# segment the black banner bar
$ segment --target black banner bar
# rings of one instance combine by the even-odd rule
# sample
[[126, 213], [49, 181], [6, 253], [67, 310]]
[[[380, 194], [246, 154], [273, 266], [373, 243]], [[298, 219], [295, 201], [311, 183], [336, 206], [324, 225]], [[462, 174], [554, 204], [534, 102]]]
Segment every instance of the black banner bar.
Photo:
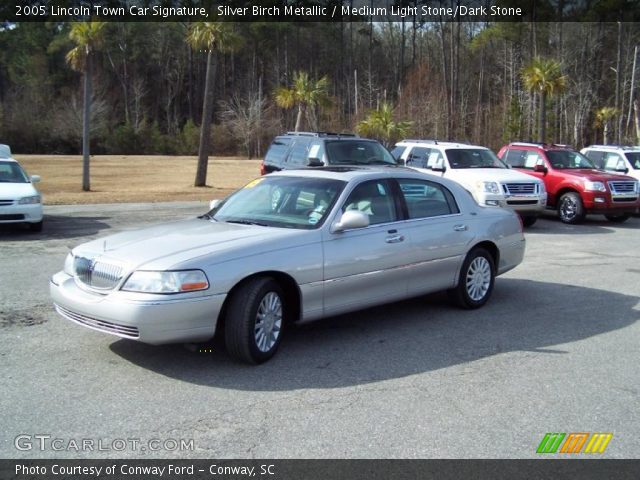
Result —
[[236, 480], [253, 478], [263, 480], [368, 480], [453, 479], [495, 480], [577, 478], [582, 480], [601, 479], [636, 480], [640, 471], [640, 460], [592, 460], [584, 459], [558, 460], [554, 459], [526, 460], [203, 460], [150, 460], [146, 459], [114, 460], [0, 460], [0, 480], [48, 480], [52, 479], [65, 480], [91, 479], [102, 480]]

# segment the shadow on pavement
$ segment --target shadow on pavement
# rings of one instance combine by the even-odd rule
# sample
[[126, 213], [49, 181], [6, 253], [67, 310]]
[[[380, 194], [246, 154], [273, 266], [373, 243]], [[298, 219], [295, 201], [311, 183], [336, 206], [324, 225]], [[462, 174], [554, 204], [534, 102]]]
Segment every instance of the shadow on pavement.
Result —
[[222, 346], [215, 345], [212, 353], [191, 352], [179, 345], [155, 347], [120, 339], [109, 346], [111, 350], [124, 359], [146, 369], [181, 381], [220, 388], [255, 391], [280, 391], [315, 388], [334, 388], [364, 384], [442, 369], [506, 352], [526, 351], [552, 355], [566, 355], [562, 345], [626, 327], [640, 319], [640, 311], [634, 309], [638, 303], [638, 298], [602, 290], [518, 279], [498, 279], [491, 301], [483, 309], [472, 311], [459, 310], [449, 305], [445, 295], [437, 294], [335, 317], [291, 329], [274, 358], [261, 366], [248, 366], [236, 363], [227, 357]]
[[28, 227], [18, 224], [12, 224], [0, 225], [0, 241], [5, 240], [22, 240], [27, 241], [83, 237], [97, 234], [103, 230], [111, 229], [111, 225], [105, 221], [112, 219], [108, 216], [45, 215], [44, 220], [43, 228], [41, 232], [33, 232], [29, 231]]

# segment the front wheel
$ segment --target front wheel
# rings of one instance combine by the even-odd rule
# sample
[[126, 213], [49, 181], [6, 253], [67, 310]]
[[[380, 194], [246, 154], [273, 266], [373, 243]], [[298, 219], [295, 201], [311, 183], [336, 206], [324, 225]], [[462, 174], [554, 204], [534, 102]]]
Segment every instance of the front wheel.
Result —
[[265, 362], [275, 354], [281, 340], [285, 310], [283, 290], [274, 279], [267, 277], [263, 277], [250, 280], [233, 294], [228, 307], [225, 322], [225, 340], [226, 348], [230, 356], [245, 363], [256, 364]]
[[560, 219], [563, 223], [572, 224], [576, 224], [581, 222], [584, 220], [585, 214], [584, 207], [580, 195], [575, 192], [566, 192], [560, 199], [558, 205], [558, 211]]
[[617, 223], [622, 223], [626, 221], [630, 218], [631, 214], [619, 214], [617, 215], [605, 215], [605, 216], [609, 221]]
[[493, 258], [489, 252], [482, 248], [476, 248], [469, 252], [462, 266], [457, 287], [449, 291], [449, 295], [456, 304], [462, 308], [469, 309], [474, 309], [483, 306], [488, 300], [492, 292], [495, 280], [495, 267]]

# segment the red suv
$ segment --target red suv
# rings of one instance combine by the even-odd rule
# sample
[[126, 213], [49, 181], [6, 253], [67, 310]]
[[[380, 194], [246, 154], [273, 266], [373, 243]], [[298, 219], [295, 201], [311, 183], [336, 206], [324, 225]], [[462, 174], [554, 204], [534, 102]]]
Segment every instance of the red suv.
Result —
[[588, 158], [564, 145], [521, 143], [512, 143], [502, 147], [498, 154], [499, 158], [508, 165], [543, 180], [548, 194], [547, 204], [548, 208], [556, 208], [560, 218], [564, 223], [574, 224], [582, 221], [587, 213], [604, 214], [608, 220], [615, 222], [624, 222], [634, 213], [638, 212], [638, 200], [640, 187], [633, 177], [611, 174], [597, 169]]

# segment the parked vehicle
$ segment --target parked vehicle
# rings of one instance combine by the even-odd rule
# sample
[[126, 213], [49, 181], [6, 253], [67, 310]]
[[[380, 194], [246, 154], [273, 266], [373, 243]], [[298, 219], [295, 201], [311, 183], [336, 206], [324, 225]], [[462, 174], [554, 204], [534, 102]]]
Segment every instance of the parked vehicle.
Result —
[[43, 216], [42, 199], [34, 184], [40, 181], [40, 177], [36, 175], [29, 177], [17, 161], [12, 158], [9, 145], [0, 144], [0, 224], [26, 224], [33, 232], [41, 231], [43, 226]]
[[502, 147], [498, 155], [502, 160], [513, 168], [523, 171], [544, 181], [548, 194], [548, 207], [556, 209], [562, 222], [570, 224], [580, 223], [588, 213], [604, 214], [607, 219], [614, 222], [623, 222], [638, 210], [639, 182], [631, 177], [611, 174], [597, 169], [589, 159], [565, 145], [524, 143], [512, 143]]
[[525, 174], [510, 169], [495, 156], [488, 148], [460, 143], [443, 142], [432, 140], [404, 140], [396, 144], [391, 154], [403, 164], [425, 173], [444, 177], [456, 181], [469, 190], [480, 205], [509, 208], [520, 214], [526, 227], [534, 224], [540, 212], [545, 208], [547, 196], [543, 182], [536, 180]]
[[275, 138], [268, 150], [262, 163], [260, 172], [262, 175], [281, 170], [334, 165], [395, 165], [396, 161], [382, 145], [375, 140], [362, 138], [353, 134], [318, 132], [289, 132]]
[[597, 168], [611, 173], [631, 176], [640, 182], [640, 146], [594, 145], [581, 149], [581, 153], [591, 160]]
[[511, 210], [481, 208], [459, 184], [403, 168], [365, 167], [328, 167], [278, 172], [253, 181], [221, 202], [212, 201], [212, 210], [201, 217], [109, 236], [76, 246], [66, 258], [63, 270], [51, 277], [50, 290], [56, 309], [62, 316], [81, 325], [113, 335], [152, 344], [205, 341], [211, 337], [222, 324], [227, 351], [235, 358], [250, 363], [264, 362], [274, 354], [289, 323], [314, 320], [445, 289], [459, 306], [470, 309], [484, 306], [493, 291], [495, 276], [509, 271], [522, 262], [525, 246], [521, 223]]

